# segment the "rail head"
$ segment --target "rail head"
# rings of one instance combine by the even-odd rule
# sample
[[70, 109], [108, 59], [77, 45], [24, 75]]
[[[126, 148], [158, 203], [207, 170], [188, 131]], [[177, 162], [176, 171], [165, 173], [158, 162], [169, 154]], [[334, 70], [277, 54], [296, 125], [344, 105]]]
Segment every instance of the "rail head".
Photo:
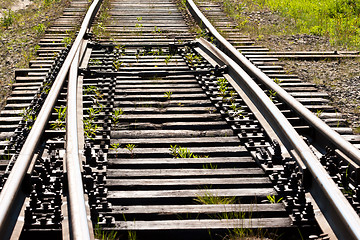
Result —
[[46, 126], [54, 105], [62, 87], [76, 53], [80, 47], [83, 39], [103, 0], [94, 0], [85, 16], [78, 34], [59, 72], [39, 114], [20, 152], [9, 176], [5, 183], [0, 195], [0, 236], [4, 239], [9, 239], [13, 228], [17, 220], [17, 216], [20, 212], [18, 205], [23, 203], [24, 200], [19, 199], [24, 197], [21, 189], [23, 181], [31, 163], [35, 151], [39, 143]]

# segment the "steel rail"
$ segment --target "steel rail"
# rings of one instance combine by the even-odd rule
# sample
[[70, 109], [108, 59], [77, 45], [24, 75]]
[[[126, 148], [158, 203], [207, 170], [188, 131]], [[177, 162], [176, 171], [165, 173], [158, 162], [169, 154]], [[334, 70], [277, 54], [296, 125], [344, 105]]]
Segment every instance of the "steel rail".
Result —
[[225, 54], [204, 39], [197, 40], [197, 45], [205, 52], [228, 66], [228, 73], [235, 81], [235, 90], [241, 89], [253, 102], [261, 112], [292, 155], [299, 157], [303, 161], [313, 177], [313, 181], [310, 187], [310, 191], [317, 196], [316, 200], [322, 199], [319, 204], [333, 229], [336, 235], [341, 239], [360, 239], [360, 219], [358, 215], [344, 196], [335, 183], [322, 166], [320, 162], [309, 147], [302, 138], [296, 131], [287, 119], [257, 84], [238, 64]]
[[186, 2], [190, 12], [203, 28], [204, 26], [215, 37], [222, 52], [214, 46], [210, 44], [204, 44], [203, 40], [201, 46], [207, 45], [206, 49], [211, 49], [220, 56], [222, 61], [229, 66], [230, 71], [238, 77], [237, 86], [244, 90], [251, 99], [255, 99], [254, 103], [264, 110], [263, 114], [266, 116], [270, 124], [278, 134], [279, 138], [284, 142], [289, 151], [295, 158], [300, 157], [308, 169], [313, 179], [310, 190], [335, 233], [341, 239], [360, 239], [360, 219], [358, 215], [330, 177], [312, 151], [279, 110], [269, 99], [260, 87], [252, 80], [251, 75], [261, 79], [263, 83], [277, 91], [286, 103], [295, 108], [297, 112], [304, 116], [316, 129], [325, 131], [324, 135], [332, 140], [335, 145], [354, 160], [359, 162], [360, 154], [359, 150], [346, 141], [307, 109], [282, 89], [241, 54], [225, 39], [223, 38], [199, 10], [192, 0], [187, 0]]
[[216, 40], [216, 45], [246, 71], [250, 76], [254, 77], [269, 88], [274, 90], [279, 98], [293, 109], [313, 127], [317, 130], [319, 134], [329, 141], [335, 147], [342, 151], [346, 156], [359, 165], [360, 165], [360, 150], [347, 141], [339, 134], [332, 129], [325, 123], [283, 89], [258, 68], [253, 64], [224, 38], [218, 32], [200, 11], [192, 0], [186, 0], [187, 5], [190, 12], [201, 27], [207, 29]]
[[71, 64], [81, 44], [83, 38], [98, 10], [102, 1], [103, 0], [94, 0], [87, 12], [83, 21], [79, 32], [59, 72], [39, 114], [21, 150], [9, 176], [5, 183], [0, 195], [0, 235], [2, 239], [9, 239], [17, 219], [17, 216], [19, 212], [18, 204], [23, 204], [23, 199], [19, 201], [22, 184], [34, 154], [50, 117], [51, 113], [69, 70]]
[[71, 228], [70, 235], [70, 239], [81, 240], [91, 240], [86, 209], [80, 161], [79, 152], [78, 130], [77, 107], [77, 89], [78, 71], [80, 50], [79, 48], [71, 65], [69, 76], [68, 87], [66, 130], [66, 164], [68, 187], [68, 192]]

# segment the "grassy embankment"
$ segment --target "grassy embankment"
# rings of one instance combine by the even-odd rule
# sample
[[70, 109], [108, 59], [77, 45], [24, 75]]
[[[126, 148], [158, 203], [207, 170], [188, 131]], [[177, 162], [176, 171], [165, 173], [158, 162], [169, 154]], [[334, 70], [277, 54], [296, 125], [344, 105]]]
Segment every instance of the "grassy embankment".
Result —
[[[30, 60], [34, 59], [39, 48], [37, 44], [39, 40], [51, 22], [61, 14], [65, 6], [69, 4], [70, 0], [33, 0], [31, 4], [26, 8], [15, 12], [10, 10], [3, 11], [3, 15], [0, 19], [0, 101], [0, 108], [10, 91], [12, 82], [14, 79], [14, 72], [15, 68], [27, 67]], [[10, 8], [11, 6], [10, 1], [0, 1], [0, 8]]]
[[263, 6], [268, 6], [271, 10], [279, 12], [286, 17], [289, 17], [295, 20], [296, 29], [301, 33], [326, 36], [329, 37], [330, 43], [337, 45], [342, 45], [348, 48], [358, 48], [360, 45], [360, 0], [319, 0], [315, 1], [311, 0], [255, 0]]
[[242, 14], [245, 10], [246, 12], [268, 9], [278, 13], [285, 18], [286, 23], [281, 23], [269, 29], [265, 29], [260, 24], [258, 31], [260, 36], [264, 30], [273, 34], [283, 35], [292, 34], [306, 34], [323, 36], [328, 37], [331, 44], [337, 46], [341, 46], [350, 49], [359, 49], [360, 45], [360, 0], [318, 0], [316, 1], [310, 0], [224, 0], [213, 0], [223, 4], [225, 9], [231, 17], [236, 19], [240, 27], [246, 27], [250, 22], [246, 15]]

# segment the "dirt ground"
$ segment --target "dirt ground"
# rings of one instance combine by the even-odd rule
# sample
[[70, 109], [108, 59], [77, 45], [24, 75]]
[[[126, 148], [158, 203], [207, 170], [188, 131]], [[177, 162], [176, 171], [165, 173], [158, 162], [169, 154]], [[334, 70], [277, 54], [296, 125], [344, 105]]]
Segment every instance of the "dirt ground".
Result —
[[9, 9], [13, 11], [17, 11], [25, 8], [29, 6], [32, 2], [31, 0], [16, 0], [12, 1], [8, 0], [1, 0], [0, 3], [0, 18], [3, 17], [3, 12], [9, 10]]

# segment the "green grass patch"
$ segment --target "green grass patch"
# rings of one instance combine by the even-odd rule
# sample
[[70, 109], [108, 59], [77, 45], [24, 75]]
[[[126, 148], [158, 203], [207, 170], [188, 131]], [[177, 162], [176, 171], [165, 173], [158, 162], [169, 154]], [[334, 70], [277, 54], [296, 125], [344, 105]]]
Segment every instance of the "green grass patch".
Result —
[[[284, 22], [279, 22], [278, 27], [273, 26], [271, 33], [280, 35], [287, 34], [308, 34], [328, 37], [331, 44], [335, 46], [342, 46], [351, 49], [358, 49], [360, 45], [360, 0], [319, 0], [315, 1], [309, 0], [222, 0], [212, 0], [223, 5], [224, 10], [238, 23], [237, 28], [243, 29], [251, 25], [250, 20], [243, 12], [255, 12], [267, 9], [277, 13], [281, 16], [285, 18]], [[258, 35], [267, 34], [266, 29], [260, 27], [255, 22], [253, 27], [258, 27]]]
[[329, 36], [331, 44], [338, 45], [342, 45], [351, 48], [360, 46], [360, 0], [319, 0], [315, 1], [309, 0], [255, 0], [260, 4], [258, 5], [269, 7], [272, 11], [277, 11], [284, 16], [294, 19], [297, 30], [302, 33], [325, 36]]

